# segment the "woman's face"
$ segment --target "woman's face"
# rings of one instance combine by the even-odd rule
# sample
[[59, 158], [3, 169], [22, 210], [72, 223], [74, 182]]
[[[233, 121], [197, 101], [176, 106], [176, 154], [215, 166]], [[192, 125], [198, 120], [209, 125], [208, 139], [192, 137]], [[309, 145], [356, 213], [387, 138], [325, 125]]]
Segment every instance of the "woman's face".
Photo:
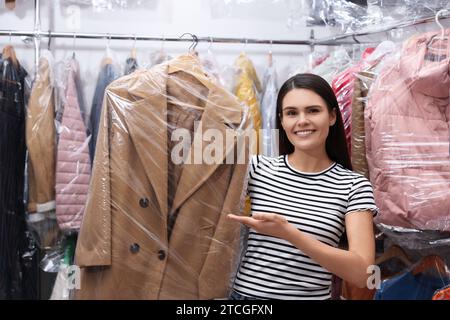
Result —
[[293, 89], [284, 96], [282, 103], [282, 107], [281, 122], [289, 140], [293, 144], [296, 150], [309, 151], [319, 150], [325, 148], [325, 144], [329, 131], [329, 127], [335, 124], [336, 118], [335, 109], [331, 114], [328, 110], [326, 102], [317, 94], [313, 91], [306, 89]]

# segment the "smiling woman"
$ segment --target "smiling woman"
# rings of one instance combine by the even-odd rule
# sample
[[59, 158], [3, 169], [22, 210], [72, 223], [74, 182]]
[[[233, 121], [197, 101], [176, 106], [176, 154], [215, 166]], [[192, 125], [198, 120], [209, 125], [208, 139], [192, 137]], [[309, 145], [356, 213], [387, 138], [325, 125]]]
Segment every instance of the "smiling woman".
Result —
[[[229, 215], [230, 219], [240, 222], [250, 227], [247, 247], [237, 273], [233, 288], [232, 299], [237, 295], [242, 297], [264, 299], [331, 299], [331, 279], [333, 274], [360, 287], [366, 286], [369, 268], [374, 262], [375, 251], [372, 218], [377, 212], [371, 184], [365, 177], [352, 171], [347, 148], [341, 114], [332, 89], [324, 79], [312, 74], [298, 74], [288, 80], [280, 89], [277, 102], [277, 120], [280, 131], [280, 157], [252, 156], [248, 191], [251, 201], [252, 217]], [[339, 241], [346, 233], [349, 246], [348, 251], [338, 248]]]

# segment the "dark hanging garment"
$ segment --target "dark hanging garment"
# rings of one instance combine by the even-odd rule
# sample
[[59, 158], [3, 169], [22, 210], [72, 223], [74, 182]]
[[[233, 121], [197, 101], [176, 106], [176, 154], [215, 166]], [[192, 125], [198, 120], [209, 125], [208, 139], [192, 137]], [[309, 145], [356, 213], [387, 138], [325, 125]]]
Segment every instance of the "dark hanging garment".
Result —
[[138, 64], [136, 59], [132, 57], [128, 57], [130, 58], [127, 58], [125, 68], [124, 74], [127, 75], [132, 73], [138, 69]]
[[18, 62], [14, 64], [10, 58], [0, 61], [0, 299], [37, 299], [37, 250], [29, 233], [26, 228], [24, 198], [24, 180], [26, 149], [25, 138], [25, 80], [27, 73]]

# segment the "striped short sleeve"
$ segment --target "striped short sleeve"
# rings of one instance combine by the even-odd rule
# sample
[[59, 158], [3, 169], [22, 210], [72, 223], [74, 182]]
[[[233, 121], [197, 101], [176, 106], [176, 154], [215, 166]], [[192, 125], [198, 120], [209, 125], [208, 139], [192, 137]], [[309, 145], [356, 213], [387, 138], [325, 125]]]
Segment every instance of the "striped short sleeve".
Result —
[[250, 163], [249, 168], [250, 178], [253, 178], [257, 170], [259, 161], [259, 156], [257, 155], [252, 155], [251, 160], [250, 158]]
[[363, 211], [368, 210], [372, 212], [375, 217], [378, 213], [378, 209], [375, 203], [372, 186], [370, 182], [363, 176], [358, 176], [353, 182], [349, 193], [347, 209], [346, 214], [356, 211]]

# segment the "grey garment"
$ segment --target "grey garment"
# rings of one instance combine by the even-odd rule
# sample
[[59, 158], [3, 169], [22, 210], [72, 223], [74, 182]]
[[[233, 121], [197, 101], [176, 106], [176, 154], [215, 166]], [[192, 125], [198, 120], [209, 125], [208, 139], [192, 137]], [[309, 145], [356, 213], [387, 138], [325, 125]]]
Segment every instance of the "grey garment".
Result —
[[136, 59], [131, 57], [130, 57], [128, 59], [127, 57], [124, 73], [126, 75], [133, 73], [137, 68], [138, 70], [138, 64]]
[[89, 145], [89, 151], [91, 160], [91, 164], [93, 164], [95, 153], [98, 131], [104, 95], [106, 87], [113, 81], [120, 76], [119, 72], [116, 67], [112, 64], [107, 64], [103, 66], [99, 74], [94, 95], [91, 111], [90, 117], [89, 130], [91, 135], [91, 139]]
[[276, 133], [276, 105], [278, 88], [277, 83], [277, 75], [275, 65], [273, 64], [266, 70], [263, 81], [263, 92], [261, 104], [262, 126], [263, 132], [262, 136], [263, 140], [263, 150], [262, 154], [268, 156], [275, 157], [279, 155], [278, 142], [278, 136]]

